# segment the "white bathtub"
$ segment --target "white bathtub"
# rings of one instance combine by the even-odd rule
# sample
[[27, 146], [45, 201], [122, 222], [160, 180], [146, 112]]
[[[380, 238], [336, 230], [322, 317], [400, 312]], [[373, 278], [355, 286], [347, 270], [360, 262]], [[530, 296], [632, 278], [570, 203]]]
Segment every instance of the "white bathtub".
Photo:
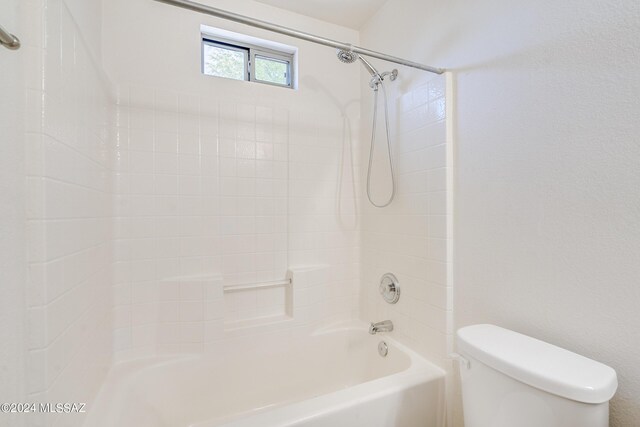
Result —
[[[287, 343], [261, 344], [249, 352], [228, 351], [224, 354], [174, 357], [123, 363], [114, 368], [89, 413], [85, 427], [294, 427], [442, 427], [444, 410], [444, 372], [407, 348], [380, 334], [372, 337], [361, 324], [357, 327], [334, 329]], [[377, 345], [382, 339], [389, 345], [388, 357], [378, 355]]]

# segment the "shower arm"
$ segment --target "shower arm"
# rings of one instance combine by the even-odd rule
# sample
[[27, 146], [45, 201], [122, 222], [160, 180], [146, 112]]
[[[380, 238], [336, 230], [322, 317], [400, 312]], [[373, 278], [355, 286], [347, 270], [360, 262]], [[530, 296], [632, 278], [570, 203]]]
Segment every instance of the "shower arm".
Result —
[[0, 27], [0, 44], [10, 50], [15, 50], [19, 49], [21, 44], [19, 39], [14, 35], [5, 30], [1, 25]]
[[195, 2], [187, 0], [154, 0], [162, 3], [205, 14], [266, 30], [293, 37], [314, 43], [352, 52], [362, 55], [387, 61], [437, 74], [443, 74], [445, 69], [433, 67], [382, 53], [329, 39], [275, 24], [265, 21], [252, 18]]

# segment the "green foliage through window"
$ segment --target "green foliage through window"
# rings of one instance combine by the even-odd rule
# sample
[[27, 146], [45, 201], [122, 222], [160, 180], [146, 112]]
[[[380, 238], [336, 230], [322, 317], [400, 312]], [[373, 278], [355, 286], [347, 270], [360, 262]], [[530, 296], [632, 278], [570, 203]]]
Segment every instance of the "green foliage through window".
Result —
[[245, 68], [248, 52], [204, 43], [204, 72], [209, 75], [234, 79], [239, 80], [245, 80], [246, 74]]
[[255, 58], [255, 78], [258, 80], [283, 85], [288, 85], [288, 70], [289, 66], [288, 62], [280, 60], [263, 57], [256, 55]]
[[292, 87], [293, 54], [273, 51], [250, 45], [238, 44], [230, 44], [225, 41], [217, 41], [203, 38], [202, 63], [203, 67], [202, 72], [207, 75], [228, 78], [238, 80], [246, 80], [272, 84], [288, 87]]

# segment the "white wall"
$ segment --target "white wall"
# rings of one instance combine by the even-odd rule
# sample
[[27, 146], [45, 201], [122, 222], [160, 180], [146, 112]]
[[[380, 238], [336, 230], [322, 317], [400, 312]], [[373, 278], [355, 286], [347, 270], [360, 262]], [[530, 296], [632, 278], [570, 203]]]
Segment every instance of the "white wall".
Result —
[[[2, 402], [24, 402], [25, 396], [24, 336], [25, 332], [24, 318], [25, 314], [24, 290], [26, 264], [25, 247], [24, 206], [25, 202], [24, 159], [24, 96], [25, 80], [23, 70], [25, 51], [9, 51], [0, 46], [0, 67], [2, 74], [0, 81], [0, 161], [0, 223], [0, 286], [3, 294], [0, 300], [0, 398]], [[9, 31], [22, 36], [24, 28], [23, 13], [18, 0], [11, 0], [0, 3], [0, 15], [3, 21], [2, 25]], [[2, 421], [17, 427], [22, 426], [24, 419], [21, 414], [2, 414]], [[29, 43], [28, 37], [23, 43]]]
[[[183, 312], [178, 297], [162, 312], [159, 288], [148, 289], [170, 275], [222, 274], [221, 178], [230, 178], [234, 189], [245, 178], [259, 177], [237, 175], [238, 155], [229, 156], [237, 167], [232, 177], [220, 173], [222, 139], [251, 129], [247, 142], [276, 144], [277, 131], [268, 133], [271, 141], [260, 140], [256, 129], [286, 119], [286, 133], [287, 209], [287, 229], [287, 265], [316, 267], [320, 272], [297, 295], [299, 326], [348, 317], [357, 309], [361, 187], [356, 185], [364, 174], [358, 148], [360, 69], [336, 62], [333, 51], [144, 0], [103, 2], [102, 42], [98, 33], [100, 13], [94, 2], [47, 0], [47, 12], [32, 14], [25, 35], [47, 27], [50, 36], [28, 40], [23, 51], [26, 73], [27, 146], [29, 261], [28, 393], [39, 400], [86, 400], [97, 387], [111, 354], [109, 333], [111, 200], [107, 121], [108, 90], [97, 59], [102, 51], [106, 70], [118, 87], [117, 208], [116, 349], [130, 350], [152, 344], [155, 352], [160, 341], [148, 342], [147, 332], [163, 331], [169, 337], [186, 336], [162, 315]], [[631, 0], [605, 4], [596, 0], [536, 3], [390, 0], [362, 31], [362, 45], [454, 70], [456, 90], [455, 262], [457, 326], [488, 321], [524, 332], [610, 364], [619, 372], [620, 388], [612, 406], [612, 426], [629, 426], [640, 416], [640, 373], [634, 362], [639, 346], [632, 332], [640, 327], [637, 259], [640, 254], [638, 140], [640, 17], [640, 4]], [[397, 145], [401, 195], [407, 206], [386, 216], [364, 206], [363, 264], [401, 270], [407, 305], [395, 307], [399, 338], [419, 344], [431, 358], [447, 352], [447, 316], [451, 316], [450, 277], [442, 278], [444, 235], [430, 235], [429, 217], [450, 215], [442, 206], [442, 170], [448, 163], [414, 163], [407, 133], [399, 132]], [[200, 76], [199, 27], [202, 23], [300, 46], [300, 90], [296, 92]], [[252, 2], [223, 1], [217, 6], [357, 44], [358, 33]], [[2, 206], [11, 229], [2, 228], [3, 250], [20, 251], [21, 155], [12, 144], [1, 147], [8, 177], [1, 189], [19, 208]], [[438, 101], [438, 97], [421, 98], [422, 88], [432, 85], [417, 72], [402, 69], [394, 100], [406, 114]], [[21, 310], [3, 310], [2, 336], [19, 339], [2, 358], [4, 365], [18, 366]], [[180, 320], [202, 322], [202, 331], [190, 323], [190, 342], [171, 342], [170, 350], [199, 349], [222, 338], [219, 330], [206, 339], [204, 318]], [[426, 233], [412, 240], [404, 230], [378, 231], [413, 215], [427, 220]], [[169, 161], [176, 174], [157, 170], [161, 153], [159, 133], [170, 133], [176, 144]], [[363, 292], [364, 317], [387, 316], [373, 295]], [[212, 246], [197, 240], [191, 227], [211, 219]], [[417, 249], [386, 259], [386, 245], [413, 241]], [[19, 254], [4, 268], [11, 283], [22, 283]], [[215, 177], [211, 215], [202, 212], [208, 178]], [[195, 133], [181, 127], [197, 124], [197, 155], [179, 148]], [[18, 125], [3, 120], [3, 139], [23, 139]], [[158, 219], [166, 209], [178, 209], [173, 227], [164, 227]], [[21, 391], [20, 371], [6, 380], [10, 396]], [[0, 60], [16, 75], [16, 53], [6, 51]], [[218, 327], [224, 328], [225, 307], [210, 306]], [[433, 154], [426, 131], [416, 151]], [[215, 138], [216, 154], [206, 157], [206, 136]], [[23, 95], [13, 89], [2, 109]], [[19, 287], [12, 286], [11, 302], [20, 303]], [[430, 123], [419, 118], [408, 124], [421, 128]], [[419, 258], [425, 270], [405, 263]], [[410, 93], [412, 107], [403, 109], [402, 102]], [[257, 297], [239, 307], [258, 307]], [[370, 100], [362, 121], [368, 127]], [[433, 168], [440, 176], [422, 180]], [[162, 247], [181, 251], [163, 256]], [[237, 202], [244, 196], [234, 191], [230, 196]], [[367, 286], [379, 277], [363, 277]], [[14, 8], [2, 13], [15, 19]], [[397, 28], [412, 28], [411, 37]], [[430, 354], [434, 342], [441, 353]], [[215, 162], [206, 174], [206, 160]]]
[[[256, 98], [273, 97], [273, 91], [257, 88], [252, 84], [240, 83], [210, 83], [211, 78], [201, 75], [200, 25], [202, 24], [299, 47], [299, 72], [300, 88], [291, 98], [320, 99], [317, 93], [327, 90], [343, 108], [359, 98], [359, 87], [354, 82], [358, 75], [357, 68], [339, 65], [332, 49], [224, 20], [167, 5], [151, 0], [129, 0], [103, 1], [103, 56], [106, 70], [116, 85], [134, 85], [172, 91], [193, 92], [201, 91], [204, 85], [211, 85], [224, 94], [240, 95]], [[248, 0], [236, 1], [210, 1], [202, 3], [249, 16], [277, 22], [282, 25], [357, 44], [359, 32]]]
[[[108, 83], [93, 48], [89, 45], [81, 27], [96, 29], [101, 25], [99, 20], [88, 22], [84, 14], [76, 15], [64, 0], [32, 1], [25, 11], [28, 27], [25, 50], [26, 59], [26, 165], [27, 187], [26, 211], [28, 282], [25, 290], [27, 310], [27, 398], [33, 402], [85, 402], [89, 407], [111, 363], [112, 351], [111, 317], [112, 295], [112, 149], [108, 131], [111, 102]], [[83, 414], [37, 414], [39, 425], [82, 425]], [[84, 4], [85, 10], [99, 8], [99, 1]]]
[[[359, 110], [358, 69], [339, 63], [333, 50], [147, 0], [104, 2], [103, 53], [107, 71], [118, 87], [117, 162], [115, 325], [116, 350], [120, 359], [171, 352], [195, 352], [220, 349], [219, 341], [239, 335], [251, 336], [265, 333], [264, 324], [272, 324], [270, 331], [286, 330], [323, 321], [351, 318], [357, 307], [359, 237], [354, 184], [354, 164], [347, 161], [357, 137]], [[201, 75], [201, 23], [299, 47], [299, 90]], [[319, 33], [332, 38], [357, 42], [357, 32], [248, 1], [215, 3], [219, 7]], [[298, 288], [304, 282], [294, 272], [293, 299], [285, 289], [222, 294], [222, 286], [283, 280], [289, 268], [312, 267], [323, 278], [313, 286]]]
[[398, 28], [411, 28], [411, 33], [396, 45], [409, 57], [455, 71], [457, 138], [455, 234], [456, 325], [491, 322], [526, 333], [609, 364], [618, 371], [620, 388], [612, 403], [612, 427], [635, 425], [640, 417], [640, 371], [636, 362], [640, 346], [635, 333], [640, 326], [638, 283], [640, 247], [639, 213], [640, 151], [638, 115], [640, 107], [640, 25], [640, 4], [633, 0], [618, 1], [520, 2], [493, 0], [489, 2], [390, 0], [371, 23], [372, 29], [386, 21]]
[[[93, 50], [86, 45], [73, 15], [64, 2], [56, 0], [32, 0], [23, 2], [2, 2], [3, 24], [21, 38], [22, 48], [14, 53], [3, 48], [0, 57], [3, 74], [1, 119], [2, 205], [2, 252], [0, 256], [3, 290], [0, 337], [2, 341], [1, 395], [4, 402], [91, 402], [111, 361], [110, 290], [111, 275], [110, 224], [110, 174], [106, 130], [108, 100], [106, 83], [98, 65], [92, 61]], [[6, 425], [81, 425], [83, 415], [14, 414], [1, 417]], [[80, 20], [89, 27], [101, 25]]]

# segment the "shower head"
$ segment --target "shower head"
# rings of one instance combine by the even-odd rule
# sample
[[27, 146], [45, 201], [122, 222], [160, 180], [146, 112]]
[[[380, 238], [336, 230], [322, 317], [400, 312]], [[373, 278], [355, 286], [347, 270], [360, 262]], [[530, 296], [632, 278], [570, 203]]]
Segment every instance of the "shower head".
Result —
[[337, 57], [341, 62], [349, 64], [354, 62], [359, 59], [362, 63], [365, 68], [370, 73], [372, 77], [379, 77], [380, 75], [376, 69], [367, 61], [361, 56], [353, 51], [343, 50], [337, 49]]
[[337, 52], [337, 56], [338, 58], [341, 62], [349, 64], [355, 62], [359, 57], [359, 55], [351, 51], [342, 50], [338, 49]]

